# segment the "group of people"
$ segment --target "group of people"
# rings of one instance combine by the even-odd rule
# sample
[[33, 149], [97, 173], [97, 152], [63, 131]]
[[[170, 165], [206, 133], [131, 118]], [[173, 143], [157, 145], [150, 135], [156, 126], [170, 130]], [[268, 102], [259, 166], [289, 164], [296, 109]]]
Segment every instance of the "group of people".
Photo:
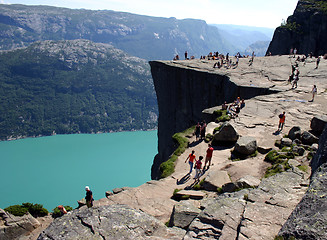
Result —
[[[192, 151], [187, 158], [186, 157], [185, 163], [188, 161], [190, 168], [188, 174], [191, 175], [194, 167], [196, 173], [194, 178], [195, 180], [199, 180], [200, 177], [207, 168], [208, 170], [211, 164], [211, 161], [213, 154], [214, 149], [213, 148], [211, 144], [208, 144], [208, 147], [206, 151], [206, 155], [205, 162], [203, 167], [202, 169], [202, 164], [203, 156], [199, 156], [199, 157], [197, 160], [195, 153], [195, 152], [193, 149]], [[208, 163], [208, 167], [207, 165]]]
[[196, 141], [200, 140], [205, 139], [206, 126], [207, 126], [205, 121], [204, 119], [201, 123], [201, 124], [198, 122], [195, 128], [195, 132], [194, 133], [196, 137]]
[[241, 109], [245, 107], [245, 101], [243, 98], [241, 101], [240, 97], [236, 97], [238, 98], [232, 103], [228, 105], [226, 101], [222, 104], [222, 110], [227, 110], [227, 114], [229, 115], [233, 118], [237, 117], [240, 112]]

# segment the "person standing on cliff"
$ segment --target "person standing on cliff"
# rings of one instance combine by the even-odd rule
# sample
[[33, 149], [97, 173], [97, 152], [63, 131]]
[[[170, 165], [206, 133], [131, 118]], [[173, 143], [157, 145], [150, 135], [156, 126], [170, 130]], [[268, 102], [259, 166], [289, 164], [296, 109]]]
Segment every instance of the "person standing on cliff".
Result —
[[320, 61], [320, 57], [319, 55], [316, 61], [316, 68], [314, 69], [318, 69], [318, 68]]
[[278, 130], [276, 131], [281, 132], [282, 131], [285, 121], [285, 117], [286, 119], [285, 114], [285, 110], [283, 113], [279, 115], [279, 123]]
[[189, 153], [189, 155], [185, 161], [186, 164], [187, 160], [188, 160], [190, 166], [190, 170], [188, 174], [191, 174], [193, 169], [194, 161], [196, 161], [196, 157], [194, 153], [196, 152], [193, 150], [192, 151], [190, 155]]
[[317, 94], [317, 88], [315, 84], [312, 89], [312, 98], [311, 102], [313, 102], [316, 94]]
[[199, 156], [199, 159], [196, 161], [195, 166], [196, 174], [194, 178], [194, 179], [199, 180], [199, 179], [201, 175], [202, 162], [203, 156]]
[[184, 56], [185, 54], [185, 60], [189, 59], [188, 58], [188, 52], [186, 50]]
[[211, 144], [208, 144], [208, 148], [206, 152], [206, 156], [205, 163], [203, 168], [204, 170], [208, 162], [208, 168], [207, 166], [208, 170], [211, 164], [211, 161], [213, 153], [213, 149], [214, 150]]
[[85, 188], [86, 192], [86, 196], [85, 198], [87, 207], [89, 208], [93, 206], [93, 200], [94, 202], [93, 195], [93, 194], [89, 187], [90, 186], [86, 186]]
[[200, 136], [201, 126], [199, 122], [198, 122], [195, 128], [195, 131], [196, 141], [198, 141]]
[[201, 136], [201, 139], [205, 139], [206, 127], [207, 126], [205, 120], [203, 120], [201, 128], [201, 134], [200, 132]]

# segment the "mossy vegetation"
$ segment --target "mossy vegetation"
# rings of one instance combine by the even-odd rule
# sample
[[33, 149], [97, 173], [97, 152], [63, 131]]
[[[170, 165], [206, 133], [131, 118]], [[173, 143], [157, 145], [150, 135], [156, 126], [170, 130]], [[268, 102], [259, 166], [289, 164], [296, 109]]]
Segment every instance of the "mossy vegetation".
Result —
[[[62, 216], [62, 214], [58, 207], [57, 207], [53, 209], [52, 212], [52, 217], [55, 218]], [[73, 210], [73, 208], [67, 205], [68, 206], [64, 206], [64, 208], [65, 208], [67, 212], [69, 212]]]
[[234, 161], [239, 161], [244, 160], [250, 158], [256, 157], [258, 155], [258, 151], [256, 150], [253, 154], [247, 155], [241, 154], [235, 151], [231, 151], [231, 157], [228, 159]]
[[284, 29], [287, 29], [294, 32], [299, 32], [300, 30], [301, 25], [296, 23], [297, 22], [285, 22], [283, 23], [282, 23], [280, 27]]
[[270, 151], [265, 157], [265, 161], [270, 163], [273, 165], [267, 169], [265, 174], [263, 178], [267, 178], [279, 173], [283, 172], [291, 168], [288, 162], [289, 159], [293, 159], [295, 156], [291, 149], [290, 148], [288, 152], [278, 152], [275, 150]]
[[208, 143], [212, 141], [214, 137], [212, 134], [208, 133], [205, 137], [205, 139], [204, 139], [206, 143]]
[[193, 186], [194, 191], [195, 190], [200, 190], [204, 189], [203, 186], [205, 179], [203, 179], [198, 183]]
[[173, 193], [172, 199], [173, 197], [173, 199], [178, 201], [183, 200], [187, 200], [191, 197], [188, 195], [178, 195], [177, 193], [181, 191], [183, 189], [175, 189]]
[[22, 216], [26, 214], [28, 212], [34, 217], [42, 217], [48, 215], [48, 210], [44, 208], [42, 204], [24, 203], [21, 205], [13, 205], [6, 208], [4, 210], [14, 215], [15, 216]]
[[225, 122], [230, 120], [232, 118], [227, 114], [227, 110], [218, 110], [214, 111], [215, 122], [217, 123], [220, 122]]
[[299, 169], [304, 172], [308, 173], [309, 169], [310, 168], [306, 165], [302, 165], [298, 166]]
[[280, 236], [277, 236], [273, 239], [276, 240], [295, 240], [297, 239], [293, 236], [287, 237]]
[[164, 178], [170, 176], [175, 170], [175, 163], [178, 158], [181, 154], [185, 152], [186, 148], [188, 147], [189, 141], [187, 137], [186, 136], [191, 134], [195, 131], [195, 126], [192, 126], [192, 127], [180, 133], [176, 133], [172, 136], [173, 140], [177, 147], [177, 148], [168, 160], [164, 162], [160, 165], [161, 177], [162, 178]]

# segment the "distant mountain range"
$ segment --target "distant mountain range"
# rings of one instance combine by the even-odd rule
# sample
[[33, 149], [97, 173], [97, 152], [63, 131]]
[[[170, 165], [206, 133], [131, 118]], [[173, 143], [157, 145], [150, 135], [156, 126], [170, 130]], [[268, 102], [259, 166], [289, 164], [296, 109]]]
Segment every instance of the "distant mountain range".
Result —
[[149, 66], [145, 60], [130, 56], [120, 50], [106, 44], [96, 43], [86, 40], [67, 40], [63, 41], [49, 41], [37, 42], [26, 48], [0, 53], [0, 140], [13, 138], [50, 135], [54, 133], [60, 134], [75, 133], [90, 133], [147, 129], [155, 128], [157, 124], [157, 103]]
[[234, 25], [224, 24], [213, 24], [213, 26], [216, 26], [224, 39], [232, 45], [232, 53], [239, 52], [246, 55], [251, 54], [254, 50], [257, 56], [264, 56], [267, 50], [269, 44], [272, 38], [275, 29], [268, 28], [247, 26]]
[[260, 48], [264, 53], [267, 47], [256, 41], [269, 41], [271, 37], [271, 29], [224, 25], [209, 26], [205, 21], [192, 19], [178, 20], [174, 18], [160, 18], [106, 10], [97, 11], [89, 10], [77, 10], [45, 6], [8, 5], [0, 3], [0, 75], [0, 140], [12, 137], [47, 135], [54, 133], [99, 132], [148, 129], [156, 127], [158, 109], [149, 66], [146, 60], [171, 60], [178, 53], [182, 60], [185, 51], [198, 58], [211, 52], [217, 51], [233, 55], [238, 52], [245, 53], [247, 49], [254, 50], [259, 56]]

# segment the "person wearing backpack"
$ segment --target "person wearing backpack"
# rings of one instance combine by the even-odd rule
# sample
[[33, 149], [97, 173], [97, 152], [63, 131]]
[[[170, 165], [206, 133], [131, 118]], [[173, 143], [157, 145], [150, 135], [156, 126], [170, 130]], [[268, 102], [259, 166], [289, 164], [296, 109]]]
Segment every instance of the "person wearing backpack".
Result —
[[279, 124], [277, 132], [278, 130], [278, 132], [282, 131], [285, 121], [285, 117], [286, 119], [285, 114], [285, 110], [283, 113], [279, 115]]

